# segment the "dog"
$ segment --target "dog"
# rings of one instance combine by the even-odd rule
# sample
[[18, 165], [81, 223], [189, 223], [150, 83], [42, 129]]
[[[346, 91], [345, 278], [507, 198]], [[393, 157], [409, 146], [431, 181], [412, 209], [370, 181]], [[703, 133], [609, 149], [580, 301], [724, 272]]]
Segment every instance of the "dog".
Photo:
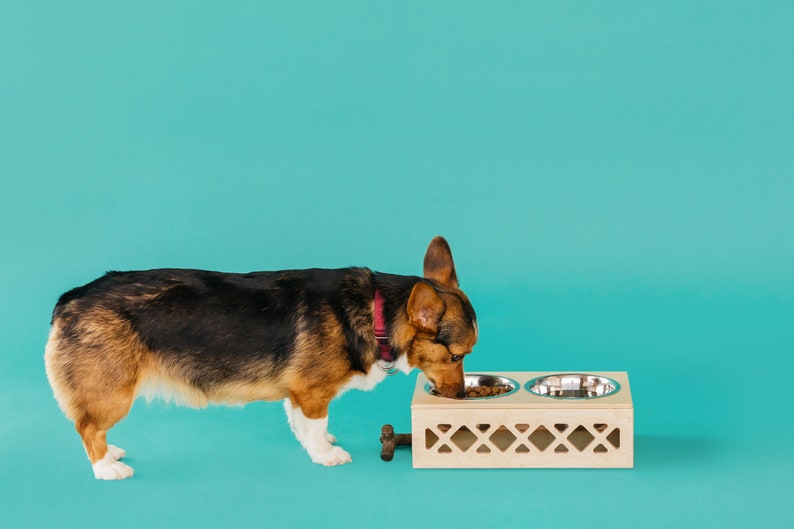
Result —
[[327, 466], [347, 464], [352, 458], [327, 431], [329, 401], [350, 388], [370, 390], [392, 371], [408, 373], [416, 367], [426, 374], [436, 393], [449, 398], [464, 397], [464, 360], [479, 338], [475, 312], [467, 296], [460, 290], [450, 247], [442, 236], [432, 239], [424, 259], [424, 277], [379, 273], [363, 268], [289, 270], [240, 274], [184, 269], [113, 272], [62, 295], [54, 308], [45, 356], [46, 374], [60, 408], [75, 425], [97, 479], [123, 479], [133, 476], [133, 469], [120, 461], [126, 451], [106, 442], [107, 431], [128, 414], [136, 397], [161, 397], [199, 408], [211, 403], [242, 404], [253, 401], [284, 401], [289, 425], [313, 462]]

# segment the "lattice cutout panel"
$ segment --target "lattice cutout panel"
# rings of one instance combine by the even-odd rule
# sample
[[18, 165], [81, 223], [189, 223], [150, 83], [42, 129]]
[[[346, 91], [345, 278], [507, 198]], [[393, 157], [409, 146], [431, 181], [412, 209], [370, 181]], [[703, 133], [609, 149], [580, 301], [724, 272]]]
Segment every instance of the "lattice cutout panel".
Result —
[[473, 430], [466, 425], [460, 426], [450, 434], [451, 424], [441, 424], [425, 429], [425, 449], [448, 454], [456, 453], [461, 454], [472, 450], [478, 453], [489, 454], [495, 450], [504, 453], [528, 454], [544, 452], [554, 445], [554, 452], [567, 453], [571, 451], [599, 453], [606, 453], [620, 449], [620, 428], [601, 423], [594, 425], [578, 425], [570, 428], [565, 424], [558, 424], [551, 430], [545, 425], [538, 425], [528, 436], [526, 431], [521, 431], [520, 425], [506, 425], [492, 426], [488, 424], [477, 424]]
[[[472, 405], [466, 401], [439, 398], [437, 406], [412, 406], [413, 460], [416, 467], [633, 467], [633, 409], [629, 403], [629, 407], [618, 407], [603, 398], [604, 407], [574, 408], [570, 402], [558, 402], [551, 399], [542, 403], [516, 401], [512, 407], [505, 406], [506, 397]], [[628, 390], [627, 381], [623, 390]]]

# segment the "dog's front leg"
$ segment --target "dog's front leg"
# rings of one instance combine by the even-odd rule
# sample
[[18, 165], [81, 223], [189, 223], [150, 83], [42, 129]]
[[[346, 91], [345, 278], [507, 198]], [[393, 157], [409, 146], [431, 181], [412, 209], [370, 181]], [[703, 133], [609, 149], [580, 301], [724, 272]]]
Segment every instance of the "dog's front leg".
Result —
[[293, 403], [291, 399], [285, 399], [285, 408], [290, 426], [297, 439], [309, 454], [313, 462], [327, 466], [341, 465], [352, 461], [351, 457], [343, 448], [332, 445], [337, 439], [327, 431], [328, 422], [327, 405], [317, 410], [317, 406], [309, 412], [314, 416], [321, 415], [317, 418], [308, 418], [300, 404]]

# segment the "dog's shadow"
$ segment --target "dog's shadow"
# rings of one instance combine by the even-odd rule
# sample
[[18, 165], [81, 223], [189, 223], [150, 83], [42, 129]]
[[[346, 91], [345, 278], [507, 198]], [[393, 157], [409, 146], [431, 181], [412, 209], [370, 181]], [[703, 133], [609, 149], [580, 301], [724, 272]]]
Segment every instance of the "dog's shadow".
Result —
[[662, 467], [688, 467], [700, 465], [707, 463], [718, 457], [719, 445], [712, 439], [701, 437], [683, 437], [648, 435], [636, 435], [634, 441], [635, 467], [649, 469], [656, 469]]

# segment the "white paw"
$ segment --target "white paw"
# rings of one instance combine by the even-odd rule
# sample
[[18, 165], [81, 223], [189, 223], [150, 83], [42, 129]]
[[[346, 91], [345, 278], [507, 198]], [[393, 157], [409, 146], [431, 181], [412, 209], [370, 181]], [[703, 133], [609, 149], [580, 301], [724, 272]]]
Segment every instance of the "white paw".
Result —
[[326, 449], [311, 451], [309, 453], [313, 462], [319, 464], [326, 466], [335, 466], [353, 462], [350, 454], [340, 447], [335, 446], [331, 446]]
[[328, 432], [325, 432], [325, 437], [327, 441], [331, 444], [332, 444], [336, 443], [337, 439], [335, 436]]
[[121, 459], [126, 456], [126, 452], [124, 449], [117, 447], [113, 445], [108, 445], [108, 453], [113, 459], [117, 460]]
[[134, 470], [127, 465], [116, 460], [113, 455], [109, 451], [104, 458], [98, 461], [92, 465], [94, 473], [96, 479], [107, 480], [117, 480], [129, 478], [134, 474]]

